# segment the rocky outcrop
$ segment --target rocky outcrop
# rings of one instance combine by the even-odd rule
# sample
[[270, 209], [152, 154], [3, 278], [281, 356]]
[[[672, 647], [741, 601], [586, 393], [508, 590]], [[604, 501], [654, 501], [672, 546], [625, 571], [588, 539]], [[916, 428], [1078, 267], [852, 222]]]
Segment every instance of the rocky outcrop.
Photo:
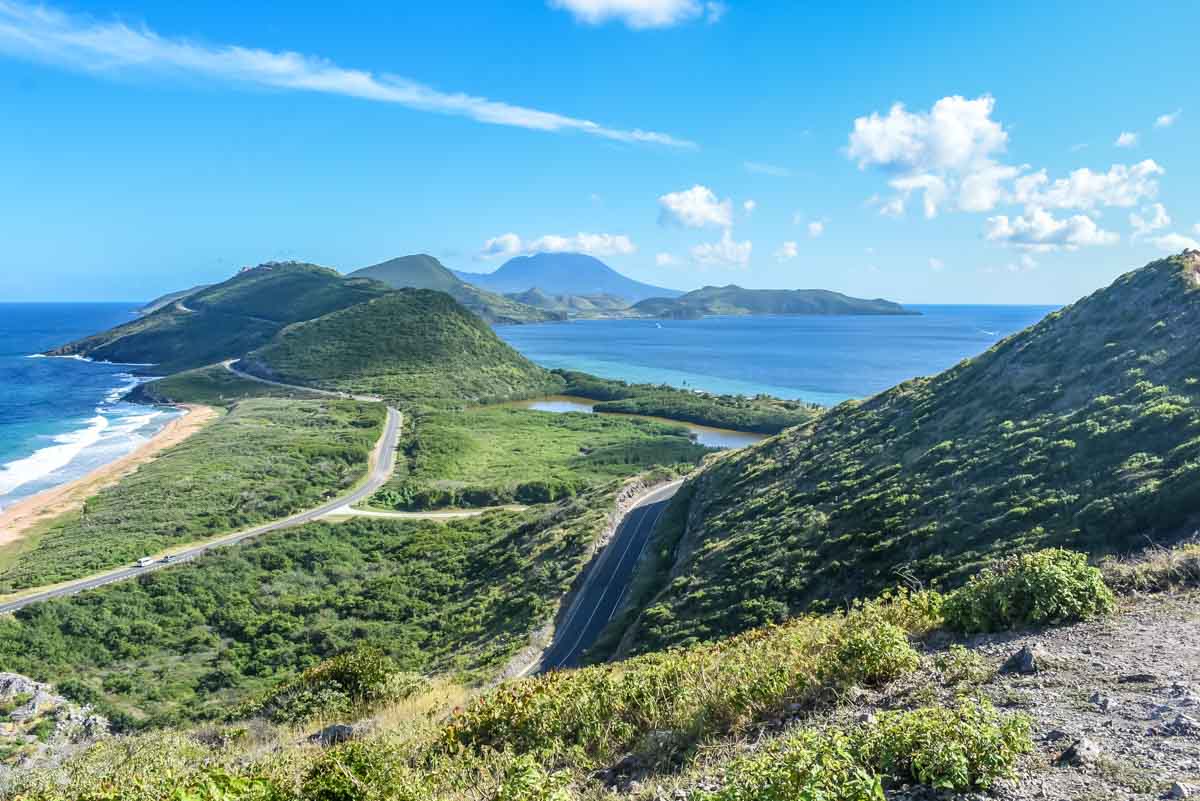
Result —
[[87, 705], [81, 706], [54, 692], [52, 686], [15, 673], [0, 673], [0, 747], [10, 754], [9, 762], [24, 766], [54, 758], [80, 745], [108, 735], [108, 721]]

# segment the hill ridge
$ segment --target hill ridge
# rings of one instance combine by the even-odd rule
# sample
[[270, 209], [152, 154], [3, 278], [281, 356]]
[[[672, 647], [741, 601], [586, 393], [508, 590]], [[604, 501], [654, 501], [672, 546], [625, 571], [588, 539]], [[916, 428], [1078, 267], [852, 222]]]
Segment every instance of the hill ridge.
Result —
[[912, 379], [863, 401], [851, 401], [759, 445], [715, 462], [696, 478], [685, 553], [676, 565], [673, 580], [644, 614], [636, 640], [640, 649], [711, 638], [880, 591], [902, 581], [953, 586], [996, 556], [1058, 545], [1097, 554], [1117, 553], [1191, 532], [1200, 518], [1200, 375], [1192, 345], [1200, 333], [1200, 254], [1187, 252], [1146, 265], [937, 376]]

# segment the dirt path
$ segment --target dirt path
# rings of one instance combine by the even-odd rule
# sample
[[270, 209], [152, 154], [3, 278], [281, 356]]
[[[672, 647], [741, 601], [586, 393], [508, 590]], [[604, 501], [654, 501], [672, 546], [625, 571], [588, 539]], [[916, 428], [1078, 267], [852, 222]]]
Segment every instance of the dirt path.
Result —
[[185, 414], [171, 421], [149, 440], [130, 453], [75, 480], [22, 500], [0, 511], [0, 548], [19, 540], [33, 527], [43, 521], [80, 508], [86, 500], [130, 474], [164, 450], [182, 442], [216, 417], [217, 411], [212, 407], [197, 405], [185, 405]]

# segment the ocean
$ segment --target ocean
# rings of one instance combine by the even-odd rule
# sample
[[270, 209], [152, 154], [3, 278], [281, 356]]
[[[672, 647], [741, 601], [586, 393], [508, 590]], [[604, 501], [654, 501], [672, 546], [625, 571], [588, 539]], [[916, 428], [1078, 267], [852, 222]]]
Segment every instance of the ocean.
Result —
[[28, 496], [79, 477], [134, 450], [177, 415], [171, 410], [127, 403], [120, 398], [139, 382], [127, 366], [89, 362], [81, 359], [32, 357], [37, 353], [132, 319], [138, 304], [0, 304], [0, 509]]
[[[711, 318], [689, 321], [604, 320], [496, 327], [499, 336], [543, 366], [576, 369], [611, 378], [741, 394], [765, 393], [824, 404], [872, 395], [909, 378], [939, 372], [1042, 318], [1053, 306], [913, 306], [922, 316], [787, 317], [783, 316]], [[128, 366], [64, 358], [32, 358], [33, 354], [132, 319], [138, 304], [45, 304], [0, 304], [0, 507], [83, 475], [136, 449], [177, 414], [170, 410], [127, 403], [120, 398], [138, 382]]]
[[872, 395], [905, 380], [942, 371], [965, 358], [979, 354], [1003, 338], [1035, 323], [1057, 306], [982, 306], [912, 305], [920, 316], [792, 316], [716, 317], [697, 320], [592, 320], [496, 327], [497, 334], [531, 360], [546, 367], [574, 369], [609, 378], [677, 386], [731, 394], [767, 394], [828, 405]]

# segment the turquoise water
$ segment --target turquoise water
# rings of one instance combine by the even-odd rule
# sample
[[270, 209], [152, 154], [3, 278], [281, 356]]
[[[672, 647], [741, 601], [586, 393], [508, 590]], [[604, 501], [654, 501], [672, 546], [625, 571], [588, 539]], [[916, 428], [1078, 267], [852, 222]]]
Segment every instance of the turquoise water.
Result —
[[1057, 307], [1045, 306], [912, 306], [921, 316], [854, 316], [832, 317], [798, 316], [718, 317], [695, 320], [587, 320], [495, 328], [501, 337], [532, 360], [547, 367], [574, 369], [605, 377], [636, 382], [659, 383], [730, 394], [766, 394], [824, 404], [869, 396], [910, 378], [937, 373], [994, 345], [999, 340], [1036, 322]]
[[80, 359], [31, 357], [37, 353], [129, 320], [136, 307], [132, 304], [0, 304], [0, 508], [40, 491], [77, 478], [132, 451], [176, 415], [169, 410], [126, 403], [120, 397], [137, 383], [128, 366], [87, 362]]

